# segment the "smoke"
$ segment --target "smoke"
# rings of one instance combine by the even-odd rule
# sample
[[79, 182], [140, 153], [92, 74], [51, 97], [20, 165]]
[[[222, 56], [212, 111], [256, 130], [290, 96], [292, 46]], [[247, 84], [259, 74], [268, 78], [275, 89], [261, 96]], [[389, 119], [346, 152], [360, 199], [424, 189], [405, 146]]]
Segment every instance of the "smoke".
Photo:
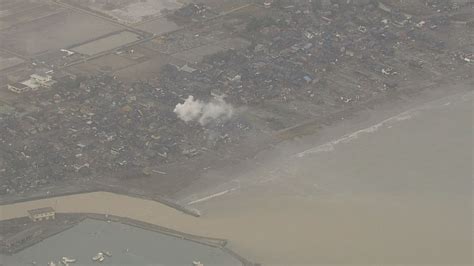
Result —
[[234, 112], [233, 108], [230, 104], [226, 103], [222, 96], [216, 97], [209, 102], [205, 103], [205, 102], [199, 100], [195, 100], [191, 94], [183, 103], [178, 103], [175, 108], [174, 111], [180, 119], [186, 122], [195, 121], [199, 122], [201, 125], [205, 125], [213, 121], [218, 119], [223, 120], [227, 120], [231, 118]]
[[189, 96], [185, 101], [184, 103], [178, 103], [175, 108], [174, 111], [180, 119], [181, 119], [186, 122], [187, 122], [199, 119], [202, 113], [203, 106], [204, 104], [200, 101], [197, 100], [195, 101], [193, 96]]

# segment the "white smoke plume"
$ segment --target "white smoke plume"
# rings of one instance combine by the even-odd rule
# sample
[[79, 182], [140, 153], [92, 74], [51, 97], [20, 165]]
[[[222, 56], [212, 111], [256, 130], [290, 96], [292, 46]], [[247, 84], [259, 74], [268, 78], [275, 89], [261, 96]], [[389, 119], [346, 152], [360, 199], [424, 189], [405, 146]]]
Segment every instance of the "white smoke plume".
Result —
[[214, 99], [207, 103], [199, 100], [195, 100], [191, 94], [183, 103], [178, 103], [175, 108], [174, 111], [180, 119], [186, 122], [195, 121], [199, 122], [201, 125], [205, 125], [212, 121], [217, 120], [215, 119], [227, 120], [231, 118], [234, 112], [233, 108], [230, 104], [226, 103], [222, 96], [213, 98]]

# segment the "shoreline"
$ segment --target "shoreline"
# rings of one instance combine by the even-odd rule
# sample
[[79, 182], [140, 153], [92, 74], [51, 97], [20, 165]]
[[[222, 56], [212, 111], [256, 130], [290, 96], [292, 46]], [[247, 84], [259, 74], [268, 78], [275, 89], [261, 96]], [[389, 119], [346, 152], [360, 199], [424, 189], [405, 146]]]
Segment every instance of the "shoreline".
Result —
[[[126, 196], [154, 201], [160, 204], [162, 204], [181, 212], [188, 215], [196, 217], [200, 217], [200, 214], [198, 210], [184, 206], [178, 203], [166, 198], [158, 196], [150, 197], [141, 194], [128, 192], [110, 187], [97, 187], [99, 188], [82, 189], [84, 190], [66, 192], [49, 195], [40, 195], [28, 198], [24, 198], [16, 200], [6, 200], [0, 199], [0, 207], [14, 204], [40, 200], [47, 199], [52, 199], [61, 197], [79, 195], [93, 193], [99, 193], [103, 192]], [[4, 220], [0, 216], [0, 221]]]
[[[257, 146], [249, 144], [246, 140], [242, 142], [245, 152], [235, 152], [235, 156], [227, 159], [213, 169], [219, 173], [228, 174], [227, 164], [232, 161], [245, 164], [248, 159], [253, 157], [254, 159], [271, 152], [277, 147], [310, 140], [319, 145], [323, 145], [337, 139], [385, 120], [434, 101], [458, 94], [472, 91], [474, 86], [474, 78], [470, 77], [457, 82], [453, 85], [441, 84], [433, 81], [421, 88], [409, 87], [401, 90], [396, 97], [390, 98], [386, 95], [380, 95], [383, 97], [374, 98], [365, 103], [352, 106], [334, 113], [325, 115], [322, 119], [313, 119], [276, 132], [260, 141]], [[84, 194], [96, 192], [108, 192], [116, 194], [155, 201], [197, 218], [201, 215], [199, 210], [186, 206], [190, 203], [183, 203], [183, 192], [194, 185], [194, 183], [184, 186], [178, 191], [169, 195], [163, 195], [140, 189], [136, 187], [130, 187], [113, 184], [108, 185], [98, 181], [92, 181], [92, 184], [82, 184], [82, 182], [73, 182], [66, 185], [54, 186], [22, 196], [0, 197], [0, 206], [37, 200], [80, 194]], [[438, 82], [446, 83], [450, 81], [448, 77], [438, 80]], [[205, 197], [211, 197], [221, 191], [191, 201], [198, 201]], [[205, 172], [195, 180], [205, 179]], [[230, 169], [235, 168], [235, 163], [231, 163]], [[446, 90], [443, 86], [449, 86], [451, 90]], [[461, 76], [458, 72], [451, 76]], [[230, 179], [219, 184], [233, 181]], [[281, 137], [288, 134], [292, 137]], [[204, 190], [212, 190], [211, 186]], [[55, 190], [60, 192], [52, 192], [48, 190]], [[213, 181], [213, 186], [217, 186]], [[194, 165], [195, 161], [190, 163]]]
[[[203, 185], [202, 191], [198, 192], [193, 191], [192, 185], [184, 189], [179, 193], [173, 199], [185, 206], [200, 202], [203, 200], [214, 198], [240, 188], [232, 186], [229, 189], [224, 183], [232, 183], [239, 175], [231, 177], [226, 180], [216, 179], [216, 175], [225, 176], [232, 176], [231, 172], [236, 168], [245, 169], [246, 172], [252, 170], [246, 169], [256, 167], [272, 157], [277, 156], [282, 156], [282, 153], [287, 156], [293, 156], [307, 150], [307, 142], [311, 142], [314, 147], [327, 144], [355, 133], [358, 131], [363, 131], [386, 120], [393, 119], [400, 115], [422, 107], [440, 100], [473, 91], [474, 85], [474, 79], [470, 78], [462, 81], [455, 84], [447, 85], [435, 83], [425, 87], [419, 91], [412, 89], [413, 97], [403, 94], [395, 99], [380, 99], [373, 101], [371, 107], [365, 106], [357, 106], [338, 112], [338, 114], [331, 114], [327, 121], [315, 120], [311, 120], [296, 126], [280, 131], [281, 134], [288, 130], [292, 131], [296, 129], [305, 133], [309, 132], [304, 128], [307, 127], [314, 130], [309, 134], [305, 134], [284, 140], [279, 139], [275, 137], [273, 142], [269, 143], [269, 147], [261, 150], [254, 155], [240, 162], [238, 166], [233, 165], [225, 169], [217, 169], [213, 176], [209, 177], [207, 181], [200, 181], [209, 186]], [[215, 190], [216, 187], [223, 186], [227, 189]], [[190, 191], [195, 194], [199, 194], [199, 196], [193, 195], [189, 195]], [[450, 87], [449, 91], [444, 87]]]
[[[269, 197], [268, 200], [275, 199], [282, 204], [286, 202], [284, 197], [279, 196], [269, 185], [269, 190], [265, 189], [266, 185], [263, 185], [255, 189], [261, 192], [263, 189], [264, 194], [259, 193], [254, 195], [254, 199], [249, 198], [242, 202], [238, 199], [243, 195], [247, 195], [255, 190], [243, 188], [241, 191], [234, 193], [229, 193], [224, 197], [214, 200], [210, 200], [203, 205], [199, 204], [197, 206], [205, 211], [204, 215], [199, 219], [176, 211], [176, 209], [165, 206], [165, 209], [155, 201], [146, 200], [143, 198], [136, 198], [120, 195], [111, 195], [108, 193], [94, 193], [90, 195], [78, 195], [64, 198], [64, 200], [57, 200], [53, 199], [34, 202], [27, 202], [12, 206], [0, 206], [3, 215], [7, 216], [15, 213], [23, 215], [20, 210], [26, 210], [32, 207], [42, 207], [45, 205], [55, 206], [57, 204], [59, 212], [91, 212], [117, 215], [164, 226], [193, 234], [214, 237], [222, 237], [230, 240], [230, 247], [238, 251], [254, 261], [260, 261], [265, 262], [264, 257], [271, 261], [272, 255], [271, 250], [262, 246], [259, 239], [254, 239], [255, 236], [246, 234], [247, 240], [242, 236], [237, 235], [228, 231], [235, 227], [239, 228], [237, 225], [244, 227], [251, 225], [246, 225], [246, 218], [239, 218], [239, 215], [248, 216], [257, 214], [251, 211], [258, 211], [250, 207], [250, 214], [244, 206], [252, 206], [256, 203], [252, 201], [257, 200], [266, 205], [270, 203], [265, 201], [265, 195]], [[350, 194], [348, 198], [344, 197], [331, 200], [320, 199], [313, 203], [309, 198], [307, 203], [299, 201], [300, 197], [299, 191], [293, 191], [296, 193], [288, 203], [290, 207], [292, 202], [295, 204], [305, 203], [301, 208], [297, 207], [295, 211], [289, 210], [289, 212], [305, 216], [316, 215], [315, 225], [322, 223], [318, 227], [311, 230], [321, 231], [327, 226], [330, 230], [338, 228], [337, 224], [341, 222], [341, 227], [345, 222], [339, 221], [333, 221], [331, 217], [335, 215], [344, 215], [350, 210], [350, 212], [365, 211], [379, 203], [373, 202], [370, 197], [365, 201], [360, 202], [356, 199], [362, 197], [366, 194]], [[404, 180], [409, 182], [398, 181], [404, 187], [408, 185], [407, 194], [399, 195], [404, 197], [399, 198], [395, 195], [389, 194], [374, 195], [375, 198], [385, 199], [383, 206], [378, 206], [382, 209], [376, 209], [374, 215], [380, 215], [380, 221], [384, 221], [386, 215], [382, 215], [384, 209], [390, 210], [387, 214], [393, 219], [400, 219], [404, 220], [407, 215], [398, 217], [395, 213], [401, 213], [413, 215], [418, 215], [421, 210], [425, 211], [426, 206], [431, 211], [439, 208], [432, 204], [431, 197], [425, 199], [423, 195], [417, 196], [411, 193], [410, 186], [411, 180]], [[403, 106], [411, 105], [415, 105], [415, 111], [419, 109], [422, 113], [426, 108], [426, 113], [430, 113], [430, 117], [436, 116], [438, 106], [443, 108], [451, 103], [456, 107], [458, 102], [464, 102], [472, 97], [472, 89], [464, 83], [457, 86], [455, 90], [448, 88], [444, 88], [443, 95], [450, 94], [445, 97], [435, 97], [441, 95], [432, 90], [429, 97], [423, 98], [423, 102], [420, 98], [411, 101]], [[310, 136], [318, 143], [327, 138], [334, 140], [340, 139], [329, 131], [343, 133], [349, 128], [353, 129], [355, 127], [357, 131], [348, 131], [354, 133], [363, 128], [374, 126], [374, 118], [378, 124], [386, 119], [385, 115], [389, 117], [393, 117], [393, 110], [397, 110], [396, 116], [399, 115], [400, 104], [393, 104], [391, 109], [385, 109], [384, 113], [377, 112], [377, 110], [366, 113], [377, 114], [372, 116], [364, 115], [359, 119], [348, 120], [336, 126], [331, 127], [315, 136]], [[288, 217], [279, 215], [271, 210], [266, 214], [260, 209], [261, 214], [270, 216], [258, 223], [260, 227], [267, 222], [264, 222], [272, 217], [285, 220], [294, 220], [291, 215]], [[295, 149], [291, 150], [285, 146], [280, 146], [271, 150], [278, 155], [280, 149], [284, 152], [283, 156], [287, 157], [288, 154], [295, 154]], [[327, 235], [323, 232], [319, 232], [323, 234], [319, 238], [324, 240], [310, 240], [315, 243], [321, 244], [326, 239], [334, 241], [334, 235]], [[453, 201], [445, 202], [443, 195], [438, 198], [436, 198], [437, 202], [445, 205], [462, 203], [459, 198]], [[319, 145], [305, 139], [291, 142], [292, 145], [306, 142], [306, 148]], [[459, 215], [462, 210], [462, 206], [454, 205], [460, 208], [453, 212], [446, 210], [445, 214], [448, 213]], [[437, 212], [429, 213], [431, 216], [437, 219], [445, 217]], [[272, 154], [264, 153], [259, 156], [270, 160]], [[393, 224], [390, 222], [385, 226], [398, 228], [398, 224]], [[379, 241], [379, 238], [375, 237], [369, 239], [368, 245], [373, 241]], [[421, 180], [415, 179], [413, 185], [420, 184]], [[276, 247], [283, 248], [287, 244], [277, 244]], [[301, 235], [302, 240], [308, 241], [305, 235]], [[393, 123], [388, 123], [381, 127], [386, 128]], [[433, 228], [442, 225], [442, 222], [438, 222]], [[446, 93], [447, 89], [451, 92], [456, 91], [461, 93]], [[310, 156], [303, 160], [310, 161], [312, 160]], [[410, 204], [405, 209], [403, 202]], [[362, 226], [367, 230], [365, 223], [356, 226]], [[304, 218], [300, 223], [307, 225]], [[275, 195], [266, 195], [265, 192], [269, 192]], [[319, 183], [317, 179], [313, 181], [309, 180], [307, 181]], [[278, 236], [272, 236], [277, 242]], [[304, 147], [300, 145], [296, 151]], [[239, 214], [239, 210], [247, 212]], [[371, 219], [368, 224], [375, 223]], [[346, 187], [351, 191], [355, 188]], [[416, 106], [415, 102], [422, 102]], [[321, 250], [325, 250], [324, 246], [321, 246]], [[355, 255], [359, 249], [353, 251]], [[288, 180], [283, 183], [295, 181]], [[295, 232], [299, 237], [301, 233]], [[403, 112], [408, 112], [403, 107]], [[278, 224], [283, 222], [273, 221]], [[241, 173], [243, 177], [247, 173]], [[336, 222], [336, 228], [332, 224]], [[306, 259], [310, 258], [308, 253]], [[416, 121], [406, 123], [416, 123]], [[361, 139], [366, 139], [366, 137], [361, 137]], [[258, 173], [255, 177], [260, 177]], [[322, 183], [324, 189], [325, 182]], [[416, 206], [411, 206], [415, 202]], [[302, 182], [300, 185], [307, 184]], [[354, 233], [356, 237], [360, 236]], [[356, 222], [361, 220], [355, 219]], [[436, 239], [436, 235], [432, 236]], [[347, 144], [351, 146], [354, 144]]]

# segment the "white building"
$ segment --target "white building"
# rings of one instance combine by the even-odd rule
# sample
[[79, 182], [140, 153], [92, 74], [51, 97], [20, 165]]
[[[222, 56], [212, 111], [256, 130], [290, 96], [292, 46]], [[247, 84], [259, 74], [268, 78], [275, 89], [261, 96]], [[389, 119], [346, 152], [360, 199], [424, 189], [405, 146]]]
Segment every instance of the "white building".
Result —
[[49, 207], [44, 207], [46, 208], [42, 208], [30, 210], [28, 211], [29, 217], [32, 221], [36, 222], [37, 221], [47, 220], [51, 220], [55, 219], [55, 211], [53, 208]]
[[35, 90], [39, 88], [40, 87], [46, 87], [48, 88], [57, 82], [49, 75], [45, 75], [34, 74], [30, 75], [30, 79], [21, 82], [21, 84], [25, 85], [33, 90]]
[[264, 7], [266, 8], [270, 8], [273, 3], [273, 0], [265, 0], [264, 3]]

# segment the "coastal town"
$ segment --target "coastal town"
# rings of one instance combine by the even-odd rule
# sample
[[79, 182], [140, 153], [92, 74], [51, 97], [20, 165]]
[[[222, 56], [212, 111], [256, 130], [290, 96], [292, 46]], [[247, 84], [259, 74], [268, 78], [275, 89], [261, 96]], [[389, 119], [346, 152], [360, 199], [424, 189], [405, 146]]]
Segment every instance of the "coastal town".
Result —
[[[472, 29], [472, 19], [465, 10], [468, 1], [424, 1], [403, 4], [399, 1], [279, 1], [232, 1], [233, 10], [219, 10], [216, 5], [191, 3], [143, 24], [148, 29], [158, 20], [166, 20], [171, 26], [158, 34], [113, 17], [113, 25], [121, 29], [83, 44], [56, 44], [41, 51], [21, 50], [22, 45], [12, 46], [8, 39], [27, 33], [29, 23], [4, 28], [1, 33], [4, 62], [18, 62], [1, 70], [3, 85], [0, 118], [1, 143], [0, 170], [1, 176], [0, 195], [20, 195], [65, 181], [100, 180], [109, 177], [125, 179], [153, 176], [154, 182], [160, 183], [166, 165], [198, 159], [203, 154], [227, 155], [248, 136], [261, 135], [272, 139], [281, 131], [312, 119], [321, 119], [341, 111], [389, 98], [395, 98], [414, 93], [434, 80], [470, 78], [473, 56], [469, 36], [463, 33]], [[45, 1], [48, 8], [66, 9], [67, 16], [84, 16], [90, 9], [64, 1]], [[182, 118], [175, 107], [184, 103], [185, 107], [201, 104], [194, 117]], [[295, 132], [283, 138], [292, 138], [300, 133]], [[212, 113], [204, 113], [203, 108], [212, 109]], [[153, 29], [160, 31], [161, 23]]]
[[[185, 0], [181, 1], [123, 0], [0, 0], [0, 204], [53, 196], [95, 191], [108, 191], [161, 201], [173, 207], [177, 206], [170, 199], [185, 188], [198, 181], [202, 173], [241, 160], [251, 160], [256, 153], [279, 143], [314, 134], [320, 129], [351, 117], [355, 113], [387, 102], [414, 97], [434, 86], [472, 79], [474, 59], [473, 27], [474, 21], [472, 0], [225, 0]], [[1, 221], [0, 251], [5, 254], [12, 254], [89, 219], [111, 220], [95, 214], [56, 214], [52, 206], [42, 206], [48, 209], [31, 210], [19, 221]], [[192, 236], [191, 241], [201, 242], [223, 252], [228, 252], [222, 242]], [[93, 263], [106, 262], [113, 255], [105, 249], [91, 255]], [[58, 254], [56, 265], [72, 265], [75, 261], [66, 255]], [[255, 265], [238, 256], [241, 265]], [[183, 208], [197, 217], [199, 212]], [[197, 260], [189, 265], [206, 265]], [[115, 217], [115, 222], [122, 223], [123, 218]]]

